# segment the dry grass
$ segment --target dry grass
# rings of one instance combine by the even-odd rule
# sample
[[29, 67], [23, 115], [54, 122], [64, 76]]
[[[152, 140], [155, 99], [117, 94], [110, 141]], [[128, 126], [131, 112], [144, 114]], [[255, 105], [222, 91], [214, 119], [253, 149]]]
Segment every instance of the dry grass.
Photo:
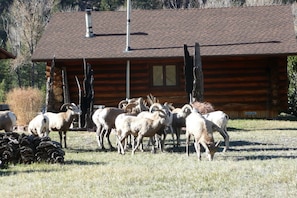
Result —
[[[136, 152], [133, 157], [130, 151], [123, 156], [115, 152], [98, 150], [94, 132], [68, 132], [69, 146], [66, 150], [65, 165], [53, 164], [11, 165], [8, 169], [0, 170], [1, 197], [32, 197], [36, 196], [43, 197], [281, 197], [294, 197], [297, 193], [297, 165], [296, 161], [297, 155], [297, 122], [291, 121], [243, 120], [231, 120], [228, 126], [231, 150], [225, 153], [220, 152], [215, 155], [215, 160], [211, 162], [207, 161], [204, 153], [202, 161], [198, 162], [192, 146], [192, 152], [188, 158], [185, 153], [185, 139], [182, 135], [182, 149], [172, 149], [172, 142], [167, 140], [166, 152], [153, 154], [149, 152]], [[55, 140], [58, 140], [57, 133], [53, 132], [49, 135]], [[222, 139], [217, 133], [215, 139]], [[168, 139], [172, 138], [169, 134]]]
[[12, 111], [16, 114], [17, 118], [17, 124], [20, 125], [26, 125], [38, 114], [36, 113], [41, 111], [41, 107], [44, 102], [44, 98], [42, 93], [39, 89], [30, 87], [26, 88], [16, 88], [9, 92], [6, 96], [6, 102], [9, 106]]

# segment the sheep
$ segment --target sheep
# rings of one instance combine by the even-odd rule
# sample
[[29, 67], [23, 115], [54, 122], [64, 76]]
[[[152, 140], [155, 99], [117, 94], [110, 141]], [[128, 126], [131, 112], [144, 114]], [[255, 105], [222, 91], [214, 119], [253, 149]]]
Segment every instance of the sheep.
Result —
[[138, 98], [134, 98], [120, 101], [119, 105], [118, 103], [118, 108], [112, 107], [107, 107], [103, 109], [99, 109], [95, 111], [92, 117], [92, 119], [97, 128], [96, 131], [97, 141], [99, 148], [105, 149], [104, 144], [103, 137], [106, 137], [108, 141], [110, 147], [113, 151], [114, 148], [111, 143], [109, 137], [111, 132], [115, 127], [114, 123], [115, 119], [119, 114], [124, 113], [135, 114], [136, 116], [139, 112], [144, 111], [148, 109], [145, 104], [142, 98], [140, 97]]
[[204, 117], [208, 120], [213, 122], [215, 124], [223, 130], [218, 131], [224, 139], [225, 143], [225, 147], [223, 151], [224, 152], [228, 150], [229, 148], [229, 136], [227, 132], [227, 125], [229, 118], [229, 116], [222, 111], [213, 111], [215, 112], [206, 113], [208, 114], [203, 114], [203, 118]]
[[[153, 104], [152, 104], [148, 111], [144, 111], [139, 113], [137, 116], [139, 118], [145, 118], [154, 119], [153, 116], [155, 116], [151, 113], [156, 110], [156, 109], [164, 111], [168, 117], [168, 123], [160, 128], [156, 133], [155, 137], [150, 137], [150, 139], [148, 143], [148, 146], [151, 142], [154, 146], [155, 138], [157, 142], [161, 152], [163, 152], [164, 144], [164, 142], [166, 138], [166, 134], [165, 130], [171, 127], [172, 119], [172, 115], [168, 105], [165, 102], [165, 105], [161, 105], [160, 103], [155, 103]], [[143, 144], [141, 144], [141, 150], [143, 150]], [[159, 137], [163, 135], [163, 139]]]
[[[149, 111], [152, 112], [155, 110], [153, 109], [158, 109], [162, 110], [167, 114], [169, 121], [166, 125], [165, 128], [158, 132], [158, 135], [163, 135], [162, 145], [164, 148], [164, 144], [167, 134], [167, 133], [171, 133], [173, 141], [173, 144], [175, 147], [176, 143], [175, 145], [174, 131], [172, 125], [173, 119], [173, 115], [171, 109], [175, 108], [170, 104], [166, 102], [162, 105], [158, 102], [155, 102], [150, 106]], [[162, 151], [162, 148], [161, 149]]]
[[194, 109], [191, 113], [191, 114], [187, 116], [186, 121], [186, 153], [189, 157], [189, 147], [190, 137], [194, 135], [194, 145], [197, 155], [199, 162], [201, 158], [200, 144], [204, 147], [209, 161], [213, 160], [214, 155], [218, 148], [219, 144], [219, 142], [215, 144], [213, 136], [213, 131], [221, 131], [222, 133], [222, 129], [212, 122], [206, 119], [198, 112]]
[[65, 103], [67, 104], [63, 104], [60, 109], [63, 109], [63, 107], [66, 107], [67, 111], [65, 112], [61, 112], [57, 113], [49, 112], [45, 113], [45, 117], [46, 115], [49, 119], [49, 130], [52, 131], [58, 131], [59, 133], [61, 146], [62, 144], [62, 132], [63, 134], [64, 144], [64, 148], [67, 148], [66, 139], [66, 133], [69, 129], [70, 126], [72, 122], [75, 117], [76, 116], [81, 114], [81, 112], [80, 108], [73, 103]]
[[[121, 109], [114, 107], [106, 107], [102, 109], [97, 109], [94, 113], [92, 117], [92, 119], [97, 128], [96, 131], [97, 141], [99, 148], [105, 149], [103, 141], [103, 137], [104, 135], [107, 139], [110, 147], [112, 149], [114, 148], [111, 143], [110, 140], [109, 136], [111, 132], [112, 129], [115, 128], [115, 120], [118, 115], [125, 112], [123, 109]], [[105, 135], [104, 133], [105, 130]]]
[[142, 141], [143, 137], [150, 137], [154, 136], [159, 129], [163, 126], [168, 124], [169, 120], [169, 119], [165, 112], [161, 110], [156, 110], [150, 118], [146, 117], [140, 117], [123, 114], [121, 114], [117, 117], [115, 121], [116, 133], [118, 140], [118, 151], [119, 153], [124, 154], [124, 149], [122, 143], [128, 135], [132, 134], [134, 138], [137, 137], [137, 143], [135, 147], [134, 146], [134, 140], [133, 143], [133, 147], [132, 154], [133, 156], [135, 152], [138, 147]]
[[186, 126], [185, 123], [186, 118], [192, 111], [193, 107], [189, 104], [185, 104], [182, 108], [176, 108], [172, 110], [172, 127], [176, 136], [177, 142], [177, 147], [181, 146], [180, 145], [180, 136], [182, 128]]
[[14, 127], [16, 124], [17, 117], [16, 116], [12, 111], [7, 110], [5, 111], [0, 111], [0, 130], [4, 130], [6, 132], [12, 132]]
[[37, 136], [41, 138], [46, 137], [48, 136], [49, 132], [49, 119], [46, 115], [42, 114], [40, 114], [36, 116], [29, 122], [28, 128], [28, 132], [29, 134]]
[[229, 116], [223, 112], [221, 111], [215, 111], [213, 106], [211, 103], [207, 102], [200, 102], [196, 101], [191, 104], [191, 105], [207, 119], [213, 122], [217, 125], [223, 129], [223, 133], [220, 132], [221, 135], [224, 139], [225, 143], [225, 147], [223, 151], [224, 152], [228, 150], [229, 148], [229, 136], [227, 132], [227, 123], [229, 119]]

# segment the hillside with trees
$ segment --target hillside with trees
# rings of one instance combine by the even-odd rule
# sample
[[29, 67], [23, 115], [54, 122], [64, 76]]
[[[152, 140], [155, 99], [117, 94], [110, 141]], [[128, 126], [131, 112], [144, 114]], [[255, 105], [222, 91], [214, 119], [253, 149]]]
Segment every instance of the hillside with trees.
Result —
[[[52, 14], [56, 12], [77, 11], [82, 11], [88, 8], [94, 11], [108, 11], [125, 10], [126, 0], [60, 0], [0, 0], [0, 12], [1, 16], [0, 25], [0, 47], [16, 55], [16, 59], [12, 60], [0, 60], [0, 66], [1, 70], [0, 77], [0, 103], [5, 102], [6, 93], [12, 89], [18, 87], [33, 87], [44, 90], [46, 81], [45, 76], [45, 65], [40, 63], [32, 63], [31, 57], [40, 38]], [[297, 9], [296, 0], [206, 0], [132, 0], [132, 9], [183, 9], [200, 8], [198, 9], [225, 7], [242, 6], [256, 6], [282, 4], [291, 4], [294, 17], [297, 15]], [[288, 60], [288, 67], [290, 83], [288, 96], [291, 113], [297, 115], [297, 108], [295, 107], [297, 102], [296, 75], [297, 58], [291, 56]], [[295, 30], [297, 25], [295, 18]]]

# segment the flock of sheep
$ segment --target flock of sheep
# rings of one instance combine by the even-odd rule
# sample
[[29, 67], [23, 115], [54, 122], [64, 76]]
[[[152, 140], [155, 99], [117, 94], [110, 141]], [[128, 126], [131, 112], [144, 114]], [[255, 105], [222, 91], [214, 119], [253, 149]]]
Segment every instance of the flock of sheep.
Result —
[[[186, 128], [186, 152], [189, 156], [189, 146], [191, 136], [194, 136], [194, 145], [199, 161], [201, 157], [200, 145], [204, 147], [206, 153], [209, 160], [213, 160], [214, 154], [217, 150], [220, 142], [214, 142], [213, 132], [219, 132], [224, 139], [225, 143], [224, 152], [229, 148], [229, 136], [226, 129], [229, 116], [221, 111], [215, 111], [210, 103], [205, 103], [195, 102], [191, 104], [186, 104], [180, 108], [174, 108], [171, 104], [167, 103], [161, 104], [153, 95], [148, 95], [146, 101], [142, 98], [135, 98], [119, 102], [118, 107], [103, 107], [96, 110], [92, 116], [92, 120], [96, 126], [96, 138], [100, 149], [105, 149], [104, 144], [104, 138], [106, 138], [111, 149], [115, 149], [112, 144], [110, 139], [110, 135], [113, 131], [116, 137], [118, 153], [124, 154], [127, 149], [129, 141], [132, 146], [132, 155], [138, 148], [143, 151], [143, 138], [148, 137], [154, 153], [156, 146], [163, 152], [165, 139], [167, 134], [171, 134], [173, 138], [173, 142], [174, 146], [180, 146], [180, 136], [182, 128]], [[50, 131], [59, 131], [60, 143], [64, 142], [64, 147], [67, 148], [66, 139], [66, 133], [69, 129], [75, 117], [81, 113], [80, 108], [73, 103], [69, 104], [64, 104], [61, 108], [66, 107], [66, 112], [53, 113], [51, 112], [40, 114], [31, 120], [28, 126], [28, 133], [43, 138], [48, 136]], [[16, 123], [16, 117], [12, 111], [0, 111], [0, 130], [11, 131]]]
[[96, 132], [98, 147], [105, 150], [103, 138], [106, 137], [110, 147], [114, 149], [109, 137], [113, 130], [117, 138], [117, 145], [119, 154], [124, 154], [128, 143], [129, 137], [131, 137], [132, 151], [132, 155], [140, 146], [140, 150], [143, 150], [143, 137], [149, 137], [153, 153], [155, 150], [155, 142], [162, 152], [167, 133], [172, 134], [174, 146], [180, 146], [180, 136], [182, 128], [186, 127], [186, 152], [189, 156], [189, 146], [191, 136], [194, 136], [194, 145], [199, 161], [201, 158], [200, 145], [203, 146], [207, 154], [209, 160], [213, 160], [214, 154], [218, 148], [220, 142], [215, 143], [213, 136], [213, 132], [218, 131], [224, 139], [225, 143], [224, 152], [229, 148], [229, 136], [227, 132], [228, 115], [221, 111], [215, 111], [210, 103], [205, 103], [195, 102], [191, 104], [186, 104], [180, 108], [175, 108], [169, 103], [160, 104], [156, 98], [149, 94], [146, 101], [142, 97], [121, 101], [117, 107], [108, 107], [97, 109], [93, 114], [92, 119], [97, 128]]

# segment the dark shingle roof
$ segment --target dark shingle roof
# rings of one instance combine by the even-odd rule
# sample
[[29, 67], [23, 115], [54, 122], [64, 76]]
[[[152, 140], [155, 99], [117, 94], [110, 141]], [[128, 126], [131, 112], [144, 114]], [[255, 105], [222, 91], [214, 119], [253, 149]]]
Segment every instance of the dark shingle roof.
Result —
[[85, 26], [85, 12], [65, 12], [55, 14], [52, 18], [40, 40], [33, 56], [33, 61], [51, 60], [55, 54], [56, 59], [73, 59], [132, 58], [171, 57], [183, 57], [183, 45], [194, 46], [195, 42], [200, 42], [202, 56], [214, 56], [276, 54], [297, 54], [297, 45], [294, 30], [292, 10], [291, 6], [261, 6], [257, 7], [222, 8], [208, 9], [170, 10], [131, 10], [131, 30], [130, 45], [132, 50], [128, 53], [124, 52], [126, 44], [126, 11], [108, 12], [92, 12], [92, 23], [93, 31], [96, 36], [92, 38], [85, 38], [86, 29]]
[[13, 59], [16, 57], [14, 55], [2, 48], [0, 48], [0, 59]]

